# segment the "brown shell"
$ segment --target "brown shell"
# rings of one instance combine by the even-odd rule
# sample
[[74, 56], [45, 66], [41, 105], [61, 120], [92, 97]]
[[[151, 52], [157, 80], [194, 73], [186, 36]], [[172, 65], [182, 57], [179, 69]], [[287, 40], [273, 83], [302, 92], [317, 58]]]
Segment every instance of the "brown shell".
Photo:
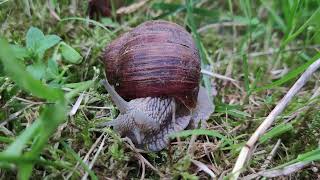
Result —
[[103, 57], [107, 77], [110, 83], [114, 85], [116, 90], [124, 99], [128, 100], [145, 97], [174, 97], [182, 102], [187, 106], [193, 108], [196, 104], [197, 95], [199, 90], [200, 70], [200, 60], [198, 51], [194, 43], [191, 35], [179, 25], [165, 21], [148, 21], [138, 26], [131, 31], [123, 35], [119, 38], [113, 41], [105, 50]]

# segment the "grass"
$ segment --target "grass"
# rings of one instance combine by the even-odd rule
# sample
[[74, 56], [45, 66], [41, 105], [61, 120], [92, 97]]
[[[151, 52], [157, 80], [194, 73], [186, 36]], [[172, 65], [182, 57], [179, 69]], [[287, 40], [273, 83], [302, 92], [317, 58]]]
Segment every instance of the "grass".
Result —
[[[144, 177], [150, 179], [158, 179], [164, 174], [175, 179], [199, 179], [211, 177], [206, 173], [198, 170], [202, 165], [193, 163], [193, 159], [199, 161], [209, 168], [218, 177], [228, 178], [242, 146], [305, 69], [320, 56], [320, 3], [316, 0], [251, 1], [171, 0], [167, 1], [151, 0], [132, 13], [115, 16], [118, 1], [113, 1], [112, 16], [95, 20], [86, 18], [87, 2], [74, 0], [75, 4], [68, 1], [51, 1], [50, 7], [62, 20], [55, 18], [50, 13], [47, 1], [21, 1], [8, 0], [0, 2], [0, 148], [0, 179], [57, 179], [66, 178], [79, 179], [87, 173], [91, 179], [102, 179], [106, 177], [119, 179]], [[107, 141], [92, 168], [89, 165], [101, 143], [102, 131], [94, 127], [98, 122], [115, 118], [117, 111], [104, 89], [98, 83], [104, 76], [104, 69], [100, 57], [103, 48], [115, 38], [139, 24], [152, 19], [163, 19], [178, 23], [191, 32], [200, 52], [202, 68], [235, 79], [233, 82], [207, 76], [203, 76], [202, 82], [212, 95], [214, 85], [217, 91], [217, 96], [213, 98], [216, 106], [215, 112], [208, 121], [207, 129], [185, 131], [173, 135], [171, 145], [166, 149], [157, 153], [143, 153], [143, 158], [136, 150], [132, 149], [126, 140], [121, 138], [111, 130], [102, 130]], [[291, 177], [302, 179], [319, 179], [320, 166], [319, 161], [320, 118], [319, 111], [319, 76], [317, 72], [276, 121], [272, 128], [261, 138], [251, 160], [243, 171], [242, 176], [249, 175], [265, 166], [265, 160], [279, 139], [281, 143], [267, 169], [282, 168], [298, 162], [314, 162], [309, 166], [292, 174]], [[192, 155], [188, 150], [191, 135], [198, 135]], [[75, 114], [69, 115], [77, 100], [81, 102]], [[134, 1], [124, 0], [122, 5], [130, 5]], [[178, 136], [181, 143], [175, 142]]]

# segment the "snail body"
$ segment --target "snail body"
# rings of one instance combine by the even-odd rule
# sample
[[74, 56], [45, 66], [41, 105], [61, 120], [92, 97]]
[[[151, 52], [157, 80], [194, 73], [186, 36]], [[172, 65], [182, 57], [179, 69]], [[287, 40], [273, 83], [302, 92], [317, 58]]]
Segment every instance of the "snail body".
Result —
[[114, 102], [120, 111], [119, 116], [114, 120], [105, 124], [113, 127], [120, 135], [129, 137], [135, 144], [151, 151], [158, 151], [164, 148], [168, 143], [170, 134], [174, 132], [178, 132], [190, 126], [195, 126], [199, 121], [208, 119], [213, 110], [213, 105], [210, 101], [205, 89], [199, 86], [200, 82], [200, 60], [198, 51], [192, 39], [192, 36], [179, 25], [165, 21], [149, 21], [140, 25], [111, 43], [106, 49], [103, 56], [107, 78], [104, 84]]

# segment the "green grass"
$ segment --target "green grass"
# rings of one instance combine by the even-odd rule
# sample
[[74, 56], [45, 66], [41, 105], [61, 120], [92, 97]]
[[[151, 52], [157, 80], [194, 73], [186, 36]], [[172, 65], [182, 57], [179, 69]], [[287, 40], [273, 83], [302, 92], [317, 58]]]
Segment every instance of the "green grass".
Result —
[[[305, 69], [320, 56], [320, 2], [316, 0], [251, 1], [247, 0], [234, 1], [190, 0], [151, 0], [142, 7], [129, 14], [115, 16], [119, 1], [112, 1], [112, 16], [94, 20], [87, 17], [87, 1], [76, 1], [76, 12], [71, 11], [74, 5], [68, 1], [52, 1], [50, 6], [62, 20], [58, 20], [51, 15], [46, 1], [35, 0], [13, 1], [0, 1], [0, 168], [0, 179], [61, 179], [70, 175], [72, 179], [80, 179], [87, 172], [90, 179], [102, 179], [106, 177], [117, 179], [142, 177], [142, 162], [146, 167], [145, 177], [149, 179], [160, 179], [159, 174], [166, 174], [176, 179], [200, 179], [210, 176], [202, 171], [198, 172], [191, 160], [195, 159], [207, 165], [219, 177], [226, 177], [233, 166], [242, 146]], [[142, 153], [143, 157], [149, 162], [153, 169], [135, 152], [129, 148], [128, 143], [111, 130], [96, 129], [95, 125], [105, 120], [111, 120], [117, 116], [117, 111], [106, 92], [98, 83], [104, 76], [104, 69], [100, 59], [103, 48], [120, 35], [141, 23], [153, 19], [165, 19], [179, 24], [186, 28], [193, 36], [201, 56], [201, 67], [215, 73], [228, 76], [237, 81], [232, 82], [203, 75], [202, 82], [211, 94], [215, 86], [218, 93], [213, 99], [216, 106], [215, 112], [208, 121], [208, 129], [190, 130], [175, 134], [169, 147], [158, 153]], [[319, 167], [319, 144], [320, 134], [319, 97], [309, 100], [319, 87], [319, 75], [317, 72], [265, 135], [261, 137], [252, 159], [246, 166], [258, 171], [279, 138], [282, 143], [267, 169], [280, 168], [299, 162], [314, 161], [313, 167]], [[103, 130], [106, 136], [105, 146], [91, 170], [89, 164], [101, 142], [96, 142]], [[301, 179], [316, 179], [318, 173], [306, 168], [292, 175]], [[193, 154], [189, 153], [188, 148], [191, 135], [198, 135]], [[83, 99], [75, 115], [68, 114], [82, 93]], [[124, 5], [130, 5], [134, 0], [123, 0]], [[92, 147], [93, 149], [87, 161], [83, 160]], [[242, 175], [248, 175], [253, 173], [246, 168]], [[181, 143], [176, 143], [176, 139], [180, 139]]]

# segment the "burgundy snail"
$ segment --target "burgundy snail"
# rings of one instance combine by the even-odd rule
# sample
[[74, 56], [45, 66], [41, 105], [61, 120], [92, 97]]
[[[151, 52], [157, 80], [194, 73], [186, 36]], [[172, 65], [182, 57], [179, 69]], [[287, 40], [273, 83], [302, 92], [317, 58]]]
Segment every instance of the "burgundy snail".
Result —
[[169, 134], [181, 131], [187, 128], [195, 128], [200, 122], [207, 120], [213, 111], [214, 107], [205, 89], [200, 86], [200, 60], [198, 51], [193, 41], [192, 37], [185, 29], [178, 25], [167, 21], [158, 20], [145, 22], [132, 30], [124, 34], [109, 44], [103, 54], [103, 58], [107, 79], [103, 83], [115, 104], [119, 109], [120, 113], [115, 120], [103, 123], [104, 126], [110, 126], [122, 136], [127, 136], [139, 147], [152, 151], [159, 151], [166, 147], [169, 141]]

